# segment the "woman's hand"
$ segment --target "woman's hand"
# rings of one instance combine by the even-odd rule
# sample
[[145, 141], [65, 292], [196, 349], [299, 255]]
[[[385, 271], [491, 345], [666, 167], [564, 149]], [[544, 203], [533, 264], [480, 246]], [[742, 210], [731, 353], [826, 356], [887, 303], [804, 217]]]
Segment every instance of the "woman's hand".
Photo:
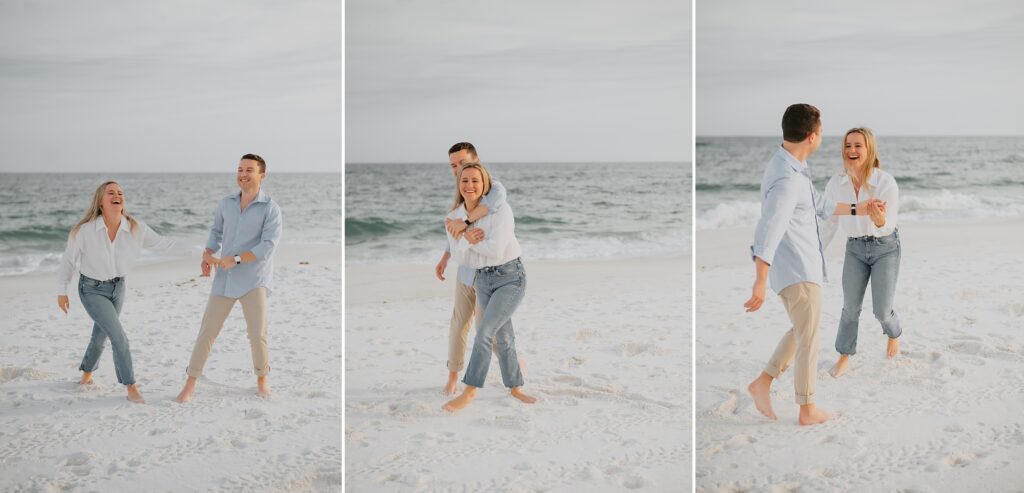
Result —
[[59, 295], [57, 298], [58, 307], [67, 315], [69, 308], [69, 300], [68, 296], [64, 295]]
[[482, 229], [478, 228], [472, 228], [465, 231], [463, 234], [465, 238], [470, 244], [474, 245], [480, 243], [484, 238], [484, 233]]
[[885, 225], [886, 221], [886, 203], [879, 201], [875, 202], [869, 203], [868, 209], [868, 213], [872, 221], [876, 227], [881, 227]]
[[466, 230], [467, 226], [463, 220], [455, 220], [446, 218], [445, 221], [446, 225], [446, 229], [454, 238], [458, 239], [460, 234]]

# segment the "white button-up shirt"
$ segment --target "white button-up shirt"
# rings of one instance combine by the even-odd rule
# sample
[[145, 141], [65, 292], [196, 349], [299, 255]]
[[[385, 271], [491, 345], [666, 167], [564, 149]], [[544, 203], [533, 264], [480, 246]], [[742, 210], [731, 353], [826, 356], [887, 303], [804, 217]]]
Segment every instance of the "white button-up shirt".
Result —
[[869, 215], [833, 215], [821, 223], [821, 234], [823, 243], [827, 246], [838, 231], [848, 238], [868, 236], [882, 237], [893, 233], [898, 226], [899, 194], [897, 183], [892, 175], [876, 167], [868, 180], [868, 186], [862, 186], [859, 194], [855, 192], [850, 178], [843, 172], [833, 176], [826, 186], [824, 195], [833, 201], [847, 203], [859, 203], [875, 197], [886, 203], [886, 222], [882, 227], [876, 227]]
[[[521, 256], [522, 251], [514, 233], [515, 226], [513, 212], [507, 204], [474, 223], [474, 227], [484, 230], [484, 239], [476, 244], [470, 244], [463, 236], [456, 240], [448, 233], [451, 256], [459, 265], [477, 269], [484, 267], [501, 265]], [[464, 204], [450, 212], [447, 217], [451, 219], [464, 219], [468, 217]]]
[[126, 218], [122, 217], [114, 242], [109, 241], [108, 229], [102, 217], [98, 217], [92, 221], [82, 224], [75, 233], [70, 234], [58, 271], [57, 295], [66, 295], [68, 285], [76, 270], [87, 277], [103, 281], [126, 276], [143, 248], [151, 250], [166, 251], [177, 248], [177, 243], [173, 239], [162, 237], [141, 221], [137, 220], [135, 231], [131, 232], [130, 223]]

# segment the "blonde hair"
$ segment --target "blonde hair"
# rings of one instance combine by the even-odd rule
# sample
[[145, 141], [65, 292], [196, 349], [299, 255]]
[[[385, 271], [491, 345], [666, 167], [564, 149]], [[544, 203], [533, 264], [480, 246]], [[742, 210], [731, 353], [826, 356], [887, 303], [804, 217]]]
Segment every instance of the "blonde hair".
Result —
[[[101, 202], [104, 195], [106, 187], [112, 184], [120, 186], [118, 182], [111, 180], [103, 183], [95, 191], [93, 199], [89, 207], [86, 211], [83, 217], [71, 230], [71, 234], [75, 235], [82, 225], [92, 221], [98, 217], [102, 216]], [[122, 208], [122, 214], [130, 222], [130, 230], [134, 235], [138, 222]]]
[[849, 130], [845, 133], [840, 149], [845, 150], [846, 141], [848, 136], [854, 133], [860, 134], [865, 140], [865, 162], [869, 164], [863, 167], [859, 172], [850, 168], [846, 163], [844, 152], [844, 168], [847, 176], [854, 178], [863, 187], [867, 187], [870, 191], [870, 185], [868, 182], [873, 172], [874, 168], [880, 168], [880, 162], [877, 156], [877, 144], [872, 131], [866, 127], [857, 127]]
[[483, 189], [481, 196], [485, 195], [490, 191], [491, 185], [491, 178], [489, 173], [485, 167], [479, 162], [471, 162], [462, 165], [459, 170], [456, 176], [456, 187], [455, 200], [451, 210], [454, 210], [464, 203], [464, 199], [460, 191], [460, 183], [463, 172], [468, 169], [477, 169], [481, 174], [483, 185]]

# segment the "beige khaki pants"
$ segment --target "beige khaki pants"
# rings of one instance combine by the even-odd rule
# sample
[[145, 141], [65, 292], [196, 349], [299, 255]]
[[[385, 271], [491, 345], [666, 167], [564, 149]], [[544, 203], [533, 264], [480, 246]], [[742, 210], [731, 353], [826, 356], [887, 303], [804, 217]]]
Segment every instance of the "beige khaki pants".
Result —
[[239, 299], [214, 295], [210, 295], [199, 333], [186, 372], [190, 377], [197, 377], [201, 375], [214, 343], [236, 301], [240, 302], [247, 325], [248, 338], [250, 342], [254, 371], [257, 376], [265, 376], [270, 372], [267, 339], [267, 321], [266, 288], [254, 288]]
[[[452, 318], [450, 325], [449, 343], [447, 367], [450, 372], [459, 372], [464, 368], [466, 351], [469, 331], [474, 320], [479, 324], [482, 314], [482, 310], [477, 309], [475, 288], [464, 284], [456, 279], [455, 286], [455, 299]], [[497, 353], [496, 342], [492, 347], [493, 352]]]
[[792, 324], [791, 329], [784, 334], [764, 371], [776, 379], [784, 372], [795, 358], [794, 384], [797, 405], [813, 404], [815, 391], [818, 345], [818, 337], [822, 300], [821, 287], [815, 283], [803, 282], [786, 287], [779, 294], [786, 309]]

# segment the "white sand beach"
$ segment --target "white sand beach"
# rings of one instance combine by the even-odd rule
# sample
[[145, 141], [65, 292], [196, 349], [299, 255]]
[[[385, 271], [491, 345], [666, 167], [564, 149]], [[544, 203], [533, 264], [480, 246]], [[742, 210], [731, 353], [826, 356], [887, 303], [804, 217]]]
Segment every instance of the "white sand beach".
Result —
[[137, 267], [128, 278], [128, 289], [121, 320], [129, 336], [137, 382], [149, 404], [136, 405], [126, 401], [124, 387], [117, 383], [108, 342], [92, 386], [78, 386], [80, 363], [93, 326], [78, 299], [74, 283], [69, 289], [72, 310], [66, 316], [56, 307], [54, 274], [0, 278], [0, 314], [0, 444], [0, 491], [93, 491], [116, 492], [161, 491], [339, 491], [341, 487], [341, 265], [338, 245], [283, 245], [279, 247], [275, 257], [275, 283], [268, 309], [272, 399], [266, 402], [256, 397], [249, 345], [240, 307], [236, 306], [219, 337], [192, 402], [182, 406], [173, 401], [185, 380], [185, 371], [213, 279], [199, 277], [198, 258]]
[[525, 388], [541, 401], [527, 406], [507, 395], [494, 362], [485, 386], [469, 407], [454, 415], [442, 411], [448, 331], [455, 279], [455, 263], [450, 264], [447, 282], [435, 280], [432, 265], [348, 265], [346, 269], [346, 341], [345, 382], [346, 492], [412, 491], [689, 491], [691, 487], [691, 406], [690, 257], [602, 261], [556, 262], [524, 261], [528, 279], [527, 296], [513, 318], [518, 352], [524, 364]]
[[745, 313], [742, 304], [749, 296], [755, 273], [748, 254], [754, 228], [697, 231], [696, 293], [696, 491], [916, 491], [1024, 491], [1024, 319], [1024, 267], [1017, 261], [1024, 234], [1024, 221], [1016, 221], [937, 224], [906, 224], [901, 226], [902, 260], [895, 305], [903, 326], [901, 353], [893, 361], [885, 358], [886, 339], [871, 312], [869, 289], [861, 316], [858, 349], [846, 374], [835, 380], [827, 372], [837, 357], [834, 344], [842, 302], [841, 276], [844, 241], [834, 241], [826, 255], [831, 283], [825, 286], [817, 371], [817, 404], [841, 416], [823, 425], [799, 427], [791, 372], [784, 373], [773, 387], [773, 405], [780, 420], [773, 422], [759, 415], [746, 391], [747, 384], [759, 374], [781, 335], [789, 328], [785, 310], [774, 292], [759, 312]]

